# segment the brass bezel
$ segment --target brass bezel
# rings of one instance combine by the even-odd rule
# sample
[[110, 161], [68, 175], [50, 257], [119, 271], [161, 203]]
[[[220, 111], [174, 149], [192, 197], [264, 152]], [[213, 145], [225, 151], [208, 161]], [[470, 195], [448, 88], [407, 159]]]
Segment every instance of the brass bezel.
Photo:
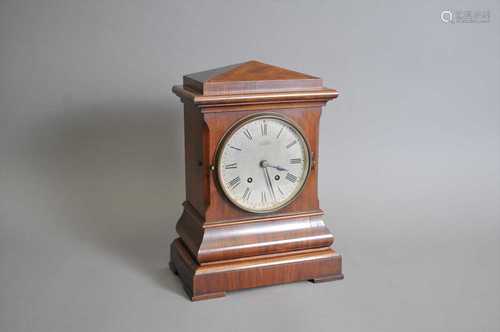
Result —
[[[247, 212], [259, 214], [266, 214], [276, 212], [287, 206], [297, 199], [302, 192], [309, 177], [313, 163], [311, 147], [307, 139], [300, 126], [294, 121], [284, 115], [274, 112], [264, 112], [266, 113], [252, 114], [236, 121], [225, 133], [217, 145], [214, 165], [217, 172], [217, 180], [216, 182], [218, 186], [222, 191], [226, 199], [240, 209]], [[250, 122], [255, 121], [262, 118], [270, 118], [277, 119], [284, 122], [298, 132], [304, 143], [305, 143], [307, 155], [306, 159], [308, 164], [306, 170], [306, 174], [300, 188], [296, 192], [289, 200], [273, 209], [261, 210], [250, 209], [241, 205], [231, 198], [224, 186], [221, 184], [222, 180], [220, 162], [220, 156], [226, 143], [238, 129]]]

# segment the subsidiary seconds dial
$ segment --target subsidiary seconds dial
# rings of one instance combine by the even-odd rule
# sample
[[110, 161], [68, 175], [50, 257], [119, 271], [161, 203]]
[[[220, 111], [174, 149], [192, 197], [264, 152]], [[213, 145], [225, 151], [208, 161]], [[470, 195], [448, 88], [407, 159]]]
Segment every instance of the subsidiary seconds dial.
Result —
[[289, 204], [300, 192], [308, 176], [310, 163], [310, 153], [308, 145], [300, 131], [292, 122], [278, 115], [262, 115], [252, 117], [236, 125], [224, 139], [219, 147], [217, 164], [218, 174], [220, 185], [227, 198], [241, 209], [252, 212], [261, 213], [275, 211]]

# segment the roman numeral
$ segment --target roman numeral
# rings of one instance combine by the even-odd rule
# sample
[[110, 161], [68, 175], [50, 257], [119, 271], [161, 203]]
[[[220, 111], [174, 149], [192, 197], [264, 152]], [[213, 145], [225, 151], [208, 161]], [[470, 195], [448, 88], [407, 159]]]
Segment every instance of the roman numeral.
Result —
[[282, 126], [277, 135], [276, 138], [277, 140], [279, 138], [284, 128], [284, 126]]
[[227, 164], [225, 165], [225, 169], [236, 169], [237, 167], [237, 163], [235, 162], [236, 163]]
[[229, 147], [239, 151], [242, 151], [242, 149], [232, 146]]
[[288, 149], [297, 143], [297, 140], [295, 140], [293, 141], [286, 146], [287, 150]]
[[243, 201], [249, 202], [248, 201], [249, 199], [251, 194], [251, 190], [247, 187], [245, 190], [245, 191], [242, 197]]
[[303, 161], [302, 160], [301, 158], [294, 158], [290, 159], [289, 163], [292, 164], [299, 164]]
[[294, 183], [297, 181], [297, 177], [294, 175], [290, 173], [287, 173], [286, 177], [285, 178], [291, 182]]
[[267, 202], [266, 192], [265, 194], [265, 192], [261, 192], [261, 203], [264, 204]]
[[264, 121], [262, 121], [260, 126], [261, 130], [261, 135], [263, 136], [267, 136], [267, 130], [268, 126], [266, 122]]
[[230, 189], [235, 189], [241, 182], [241, 180], [239, 176], [236, 177], [230, 181], [229, 182], [229, 186], [232, 188]]
[[244, 132], [245, 136], [250, 140], [251, 140], [253, 139], [251, 134], [249, 130], [247, 129], [245, 129]]

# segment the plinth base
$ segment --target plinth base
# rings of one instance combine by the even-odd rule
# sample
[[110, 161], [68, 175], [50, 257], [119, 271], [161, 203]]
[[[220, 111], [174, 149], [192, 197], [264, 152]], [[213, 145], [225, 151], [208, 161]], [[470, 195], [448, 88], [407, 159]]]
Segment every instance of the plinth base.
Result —
[[315, 282], [338, 280], [343, 278], [341, 266], [341, 256], [331, 248], [323, 248], [289, 252], [281, 254], [258, 256], [249, 258], [226, 261], [213, 262], [200, 265], [194, 260], [180, 238], [178, 238], [171, 244], [171, 254], [170, 269], [179, 276], [188, 295], [192, 301], [202, 300], [224, 296], [227, 291], [308, 280]]

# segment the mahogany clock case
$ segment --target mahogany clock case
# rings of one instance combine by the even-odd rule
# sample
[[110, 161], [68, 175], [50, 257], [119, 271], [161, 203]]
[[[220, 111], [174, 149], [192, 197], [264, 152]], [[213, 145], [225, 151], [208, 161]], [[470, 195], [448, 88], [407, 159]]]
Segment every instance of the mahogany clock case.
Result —
[[[180, 238], [172, 242], [170, 268], [179, 275], [189, 296], [194, 300], [223, 296], [225, 291], [303, 280], [333, 280], [342, 278], [341, 257], [331, 247], [335, 240], [323, 221], [317, 193], [318, 186], [319, 124], [322, 107], [327, 101], [337, 97], [337, 91], [321, 87], [321, 79], [254, 61], [185, 76], [184, 85], [172, 88], [184, 104], [186, 198], [184, 209], [176, 228]], [[291, 203], [277, 211], [261, 214], [244, 211], [229, 201], [219, 186], [216, 165], [219, 145], [233, 126], [243, 119], [253, 116], [272, 113], [287, 119], [298, 126], [310, 149], [310, 170], [302, 190]]]

